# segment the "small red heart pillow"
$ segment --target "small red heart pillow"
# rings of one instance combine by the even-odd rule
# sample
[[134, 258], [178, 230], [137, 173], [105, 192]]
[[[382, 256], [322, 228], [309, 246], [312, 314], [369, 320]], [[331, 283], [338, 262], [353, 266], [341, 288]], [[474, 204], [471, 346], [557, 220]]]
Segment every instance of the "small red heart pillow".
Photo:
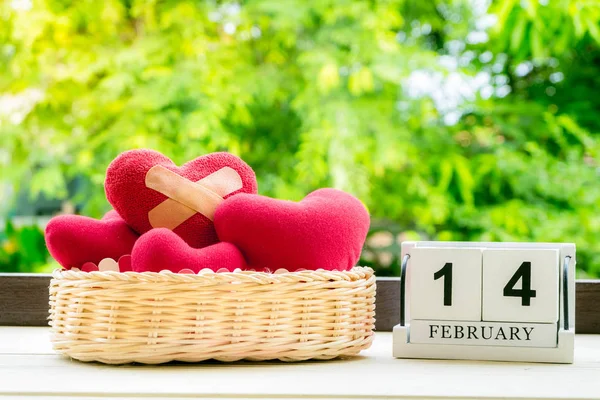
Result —
[[80, 268], [87, 262], [97, 264], [106, 257], [117, 260], [124, 255], [130, 254], [133, 247], [139, 235], [133, 231], [119, 215], [113, 210], [106, 214], [101, 220], [75, 215], [62, 215], [52, 218], [45, 229], [45, 240], [50, 253], [59, 264], [67, 269]]
[[227, 199], [217, 208], [214, 221], [218, 236], [222, 241], [229, 242], [237, 246], [245, 256], [250, 268], [276, 270], [282, 268], [292, 271], [303, 269], [347, 270], [352, 268], [359, 259], [370, 223], [369, 214], [361, 202], [347, 193], [333, 189], [320, 189], [308, 195], [300, 202], [278, 200], [258, 195], [242, 194]]
[[[148, 187], [146, 179], [149, 170], [156, 166], [176, 174], [188, 181], [197, 182], [227, 167], [237, 173], [241, 188], [221, 197], [228, 198], [238, 193], [257, 193], [256, 177], [253, 170], [241, 159], [231, 154], [222, 152], [207, 154], [178, 167], [167, 157], [155, 151], [142, 149], [127, 151], [118, 156], [108, 167], [105, 188], [108, 201], [112, 204], [115, 209], [134, 230], [141, 234], [157, 227], [152, 225], [149, 216], [149, 212], [170, 198], [166, 195]], [[200, 213], [192, 212], [191, 216], [172, 229], [192, 247], [199, 248], [214, 244], [218, 242], [213, 223], [209, 218]], [[171, 212], [167, 207], [167, 216]], [[169, 200], [172, 205], [174, 200]]]
[[164, 270], [169, 270], [176, 273], [182, 270], [190, 270], [195, 273], [207, 267], [216, 272], [223, 269], [231, 272], [237, 268], [245, 270], [246, 264], [243, 256], [235, 246], [229, 243], [222, 242], [199, 249], [192, 248], [181, 238], [169, 229], [159, 228], [150, 231], [140, 237], [133, 249], [131, 262], [133, 271], [138, 272], [144, 272], [148, 271], [157, 272]]

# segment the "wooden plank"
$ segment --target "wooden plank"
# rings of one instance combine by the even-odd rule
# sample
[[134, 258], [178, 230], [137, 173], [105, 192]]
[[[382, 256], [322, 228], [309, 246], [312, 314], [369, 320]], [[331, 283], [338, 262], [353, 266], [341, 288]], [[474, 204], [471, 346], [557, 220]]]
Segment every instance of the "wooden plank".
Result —
[[400, 278], [390, 278], [383, 277], [377, 279], [376, 308], [376, 331], [391, 331], [395, 325], [399, 324], [400, 318]]
[[5, 273], [0, 275], [0, 325], [31, 326], [42, 326], [47, 325], [48, 311], [49, 283], [52, 276], [45, 274], [15, 274]]
[[[36, 274], [0, 274], [0, 325], [29, 326], [47, 326], [48, 306], [48, 290], [50, 275]], [[576, 284], [576, 332], [581, 333], [591, 333], [600, 334], [600, 280], [578, 280]], [[381, 331], [391, 331], [394, 325], [398, 324], [400, 319], [400, 282], [399, 278], [382, 277], [377, 279], [376, 316], [376, 330]]]
[[6, 342], [18, 336], [27, 337], [32, 345], [20, 340], [8, 354], [0, 353], [0, 396], [45, 396], [57, 398], [122, 398], [126, 397], [145, 398], [296, 398], [411, 399], [415, 398], [456, 399], [514, 398], [519, 399], [600, 399], [600, 386], [596, 383], [600, 372], [600, 335], [578, 335], [575, 340], [575, 363], [570, 365], [472, 361], [393, 359], [392, 354], [392, 333], [377, 332], [372, 347], [356, 357], [326, 361], [311, 361], [296, 363], [274, 362], [241, 362], [229, 363], [209, 362], [188, 364], [174, 363], [161, 366], [134, 365], [112, 366], [95, 363], [83, 363], [56, 355], [38, 354], [42, 346], [35, 343], [47, 341], [48, 328], [24, 327], [0, 327], [0, 342]]
[[577, 333], [589, 333], [600, 334], [600, 280], [578, 280], [576, 283], [576, 315], [575, 320]]

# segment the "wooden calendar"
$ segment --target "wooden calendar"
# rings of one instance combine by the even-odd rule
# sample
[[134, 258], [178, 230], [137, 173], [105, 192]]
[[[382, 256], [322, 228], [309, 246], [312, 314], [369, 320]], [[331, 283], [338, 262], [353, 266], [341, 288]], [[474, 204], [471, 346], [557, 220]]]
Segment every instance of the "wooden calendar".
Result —
[[400, 324], [394, 327], [393, 356], [401, 358], [473, 359], [484, 360], [573, 363], [575, 296], [575, 244], [557, 243], [403, 242], [402, 247], [401, 308]]

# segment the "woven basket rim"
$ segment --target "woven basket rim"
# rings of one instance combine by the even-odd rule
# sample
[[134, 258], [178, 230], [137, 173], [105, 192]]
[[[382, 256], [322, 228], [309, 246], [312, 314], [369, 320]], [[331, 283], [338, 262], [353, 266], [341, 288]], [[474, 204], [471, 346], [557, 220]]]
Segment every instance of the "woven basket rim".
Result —
[[373, 276], [374, 272], [372, 268], [358, 266], [346, 271], [331, 271], [322, 269], [293, 272], [283, 272], [273, 273], [250, 271], [226, 272], [214, 272], [210, 270], [204, 270], [197, 274], [185, 274], [175, 273], [167, 270], [159, 272], [138, 272], [96, 271], [88, 272], [59, 269], [53, 270], [52, 277], [63, 281], [79, 281], [83, 280], [100, 282], [105, 281], [143, 282], [180, 282], [207, 283], [250, 282], [258, 284], [328, 281], [355, 281]]

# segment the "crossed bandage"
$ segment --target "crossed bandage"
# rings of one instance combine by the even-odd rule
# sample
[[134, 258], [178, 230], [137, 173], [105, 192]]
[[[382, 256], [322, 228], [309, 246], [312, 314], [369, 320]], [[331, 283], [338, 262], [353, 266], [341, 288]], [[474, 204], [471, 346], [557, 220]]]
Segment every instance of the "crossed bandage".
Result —
[[196, 182], [193, 182], [162, 166], [156, 165], [147, 172], [145, 179], [146, 186], [168, 197], [168, 198], [148, 212], [149, 223], [154, 228], [164, 227], [172, 230], [197, 213], [202, 214], [212, 221], [217, 207], [223, 200], [225, 196], [242, 188], [243, 183], [239, 174], [233, 169], [229, 167], [224, 167]]

